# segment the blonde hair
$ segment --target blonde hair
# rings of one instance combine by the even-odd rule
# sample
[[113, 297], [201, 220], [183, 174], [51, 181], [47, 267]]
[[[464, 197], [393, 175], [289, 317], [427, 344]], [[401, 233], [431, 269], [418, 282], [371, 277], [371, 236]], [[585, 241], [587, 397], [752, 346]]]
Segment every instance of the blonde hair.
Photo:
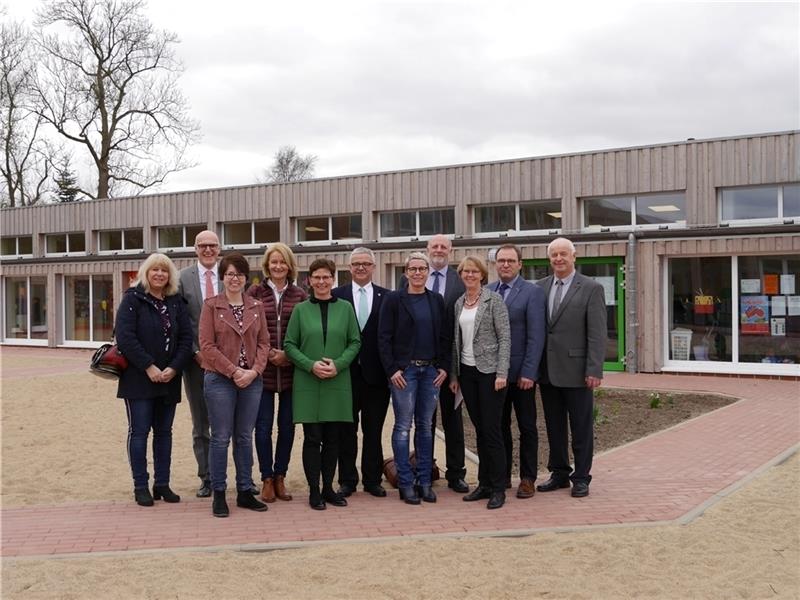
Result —
[[270, 277], [268, 265], [269, 265], [269, 257], [271, 253], [275, 252], [279, 253], [288, 266], [289, 270], [287, 277], [288, 282], [294, 282], [297, 276], [297, 267], [295, 258], [291, 249], [285, 243], [277, 242], [268, 246], [263, 256], [261, 264], [263, 273], [266, 279]]
[[468, 255], [460, 262], [457, 268], [457, 271], [460, 276], [467, 263], [471, 263], [481, 272], [481, 283], [486, 283], [488, 280], [488, 269], [484, 260], [478, 256], [474, 255]]
[[167, 284], [164, 289], [164, 295], [169, 296], [178, 293], [179, 277], [177, 269], [169, 257], [164, 254], [158, 253], [152, 253], [140, 266], [134, 286], [141, 285], [148, 294], [150, 291], [150, 286], [147, 277], [148, 272], [156, 267], [164, 267], [169, 273], [169, 279]]

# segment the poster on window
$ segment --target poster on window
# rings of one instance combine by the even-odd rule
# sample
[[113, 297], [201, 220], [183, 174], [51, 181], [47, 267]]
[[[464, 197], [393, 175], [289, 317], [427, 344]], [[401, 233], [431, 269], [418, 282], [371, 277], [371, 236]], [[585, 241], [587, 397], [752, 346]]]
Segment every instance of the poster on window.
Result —
[[714, 297], [710, 295], [696, 295], [694, 301], [694, 306], [695, 314], [714, 314]]
[[740, 330], [742, 334], [761, 335], [769, 335], [770, 331], [769, 314], [769, 298], [765, 295], [755, 295], [753, 296], [742, 296], [740, 302], [741, 302], [740, 315]]
[[779, 293], [779, 278], [777, 274], [765, 274], [763, 277], [763, 291], [765, 294], [774, 295]]

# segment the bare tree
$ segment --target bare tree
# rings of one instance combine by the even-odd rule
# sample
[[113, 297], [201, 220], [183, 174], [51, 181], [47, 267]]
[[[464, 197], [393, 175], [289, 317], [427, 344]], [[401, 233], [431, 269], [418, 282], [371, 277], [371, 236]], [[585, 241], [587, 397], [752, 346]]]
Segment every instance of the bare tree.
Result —
[[282, 183], [305, 180], [313, 177], [317, 156], [311, 154], [304, 156], [299, 155], [295, 147], [291, 145], [287, 145], [282, 147], [276, 152], [272, 166], [264, 172], [266, 181], [272, 183]]
[[[178, 41], [174, 34], [155, 30], [143, 13], [145, 0], [50, 0], [38, 13], [39, 42], [45, 57], [40, 63], [37, 91], [40, 98], [42, 118], [68, 141], [84, 146], [97, 170], [97, 191], [80, 190], [91, 198], [106, 198], [115, 193], [140, 192], [161, 183], [169, 174], [192, 166], [185, 158], [186, 149], [198, 138], [199, 125], [189, 117], [187, 103], [176, 84], [183, 69], [172, 49]], [[67, 32], [68, 38], [46, 33], [47, 28], [54, 25]]]
[[3, 147], [3, 158], [0, 167], [3, 183], [0, 193], [0, 206], [25, 206], [34, 204], [44, 197], [45, 185], [50, 173], [50, 147], [42, 136], [42, 118], [36, 114], [32, 87], [35, 65], [31, 52], [30, 35], [21, 23], [3, 20], [0, 24], [0, 143]]

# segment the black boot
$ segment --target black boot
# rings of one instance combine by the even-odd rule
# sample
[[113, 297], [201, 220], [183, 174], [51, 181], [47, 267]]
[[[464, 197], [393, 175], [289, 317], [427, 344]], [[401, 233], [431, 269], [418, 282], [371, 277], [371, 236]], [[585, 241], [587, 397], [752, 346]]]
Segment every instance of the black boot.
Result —
[[399, 488], [400, 499], [405, 501], [405, 503], [413, 505], [419, 505], [421, 502], [420, 498], [417, 495], [414, 487], [407, 488]]
[[229, 517], [229, 509], [225, 499], [225, 490], [213, 490], [212, 514], [216, 517]]
[[237, 495], [237, 499], [236, 503], [238, 507], [249, 509], [258, 512], [263, 512], [268, 510], [267, 505], [256, 499], [249, 489], [245, 491], [239, 491]]
[[420, 498], [425, 502], [434, 503], [437, 501], [437, 497], [435, 493], [430, 485], [421, 485], [417, 487], [417, 493]]
[[318, 487], [310, 487], [309, 500], [309, 504], [313, 510], [326, 510], [326, 504], [321, 495]]
[[154, 506], [154, 500], [152, 495], [147, 487], [144, 488], [135, 488], [134, 490], [135, 500], [138, 505], [143, 506]]
[[175, 493], [170, 489], [169, 485], [157, 486], [159, 485], [153, 485], [153, 496], [154, 500], [159, 500], [163, 498], [164, 501], [168, 503], [176, 503], [180, 502], [180, 496]]

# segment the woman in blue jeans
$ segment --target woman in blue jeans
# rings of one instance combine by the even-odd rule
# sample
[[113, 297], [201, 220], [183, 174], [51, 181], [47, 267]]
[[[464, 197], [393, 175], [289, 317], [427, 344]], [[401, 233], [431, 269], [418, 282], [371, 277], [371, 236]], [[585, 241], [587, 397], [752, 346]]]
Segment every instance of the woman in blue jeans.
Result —
[[262, 373], [266, 365], [269, 348], [269, 338], [263, 304], [243, 293], [249, 273], [248, 261], [240, 253], [231, 253], [222, 258], [219, 265], [219, 278], [223, 281], [224, 292], [205, 300], [199, 322], [199, 339], [203, 367], [205, 371], [204, 390], [211, 431], [209, 454], [209, 469], [213, 495], [212, 514], [217, 517], [228, 517], [229, 511], [225, 497], [228, 446], [233, 435], [235, 442], [233, 450], [236, 473], [237, 507], [266, 512], [268, 506], [256, 499], [251, 491], [253, 487], [252, 474], [253, 457], [252, 448], [253, 431], [262, 391]]
[[[382, 365], [389, 376], [395, 422], [392, 434], [392, 445], [397, 472], [401, 499], [410, 504], [418, 504], [422, 501], [436, 502], [436, 496], [431, 485], [432, 457], [432, 417], [437, 404], [439, 388], [446, 379], [449, 366], [451, 331], [442, 296], [425, 289], [429, 268], [428, 256], [415, 251], [405, 260], [405, 272], [409, 287], [388, 294], [382, 305], [379, 328], [379, 343]], [[412, 420], [415, 426], [416, 480], [409, 461], [409, 444]]]
[[[172, 441], [172, 427], [176, 406], [181, 398], [180, 372], [191, 357], [192, 331], [188, 310], [183, 300], [178, 294], [178, 272], [170, 259], [162, 254], [151, 254], [139, 268], [136, 284], [125, 292], [117, 312], [115, 331], [118, 347], [128, 360], [129, 364], [120, 377], [117, 396], [124, 399], [128, 418], [128, 455], [133, 478], [135, 501], [141, 506], [152, 506], [155, 500], [162, 499], [166, 502], [180, 502], [180, 497], [169, 488]], [[147, 442], [151, 428], [153, 432], [153, 452], [154, 482], [152, 496], [148, 487], [147, 456]]]

